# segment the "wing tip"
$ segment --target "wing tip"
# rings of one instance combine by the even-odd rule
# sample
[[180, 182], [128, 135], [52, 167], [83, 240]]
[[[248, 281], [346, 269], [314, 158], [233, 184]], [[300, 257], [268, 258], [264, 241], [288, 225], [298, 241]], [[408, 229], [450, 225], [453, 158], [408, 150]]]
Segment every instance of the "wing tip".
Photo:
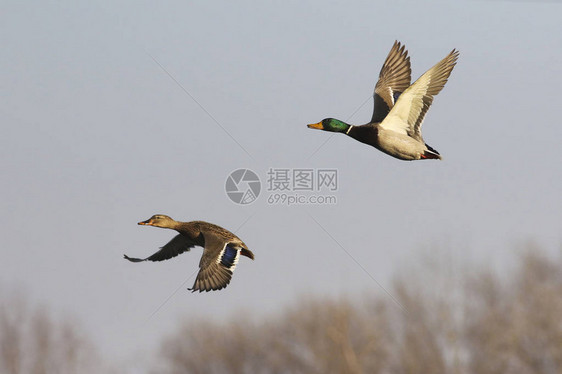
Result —
[[448, 58], [450, 64], [455, 65], [457, 62], [460, 56], [460, 51], [455, 48], [449, 53]]
[[124, 256], [123, 254], [125, 260], [126, 259], [131, 262], [140, 262], [144, 261], [144, 259], [136, 258], [132, 258], [128, 256], [125, 253]]
[[199, 293], [206, 292], [222, 290], [222, 289], [226, 288], [226, 285], [222, 285], [212, 288], [214, 287], [205, 288], [201, 288], [195, 285], [191, 288], [187, 288], [188, 291], [191, 291], [191, 293], [194, 293], [198, 291]]

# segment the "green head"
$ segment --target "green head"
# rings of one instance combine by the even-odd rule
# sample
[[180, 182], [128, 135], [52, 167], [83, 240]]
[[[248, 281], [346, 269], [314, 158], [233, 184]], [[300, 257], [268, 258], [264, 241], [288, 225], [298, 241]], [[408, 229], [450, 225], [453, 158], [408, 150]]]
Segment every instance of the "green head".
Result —
[[318, 123], [306, 125], [310, 128], [333, 132], [347, 133], [350, 127], [350, 125], [342, 121], [332, 118], [327, 118]]

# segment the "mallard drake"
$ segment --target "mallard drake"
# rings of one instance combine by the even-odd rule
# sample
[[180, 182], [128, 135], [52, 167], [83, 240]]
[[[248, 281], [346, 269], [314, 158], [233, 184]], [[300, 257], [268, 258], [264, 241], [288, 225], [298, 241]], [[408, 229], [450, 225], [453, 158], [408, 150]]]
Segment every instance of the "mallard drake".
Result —
[[351, 125], [333, 118], [327, 118], [317, 123], [308, 125], [309, 128], [327, 131], [343, 133], [361, 142], [372, 146], [389, 155], [402, 160], [441, 159], [439, 152], [425, 143], [421, 133], [421, 126], [425, 115], [433, 101], [433, 97], [441, 91], [456, 63], [460, 53], [454, 49], [442, 60], [422, 75], [417, 81], [410, 85], [411, 70], [410, 59], [404, 47], [397, 40], [388, 55], [379, 74], [379, 78], [374, 91], [374, 111], [371, 121], [364, 125]]
[[180, 232], [156, 253], [144, 259], [134, 258], [124, 255], [124, 258], [132, 262], [153, 261], [161, 261], [169, 259], [189, 250], [195, 246], [202, 246], [204, 250], [199, 265], [200, 270], [197, 276], [193, 287], [188, 290], [194, 291], [204, 291], [219, 290], [226, 287], [230, 282], [233, 273], [241, 255], [254, 259], [254, 255], [238, 237], [229, 231], [214, 224], [202, 221], [179, 222], [166, 215], [158, 214], [137, 224], [172, 229]]

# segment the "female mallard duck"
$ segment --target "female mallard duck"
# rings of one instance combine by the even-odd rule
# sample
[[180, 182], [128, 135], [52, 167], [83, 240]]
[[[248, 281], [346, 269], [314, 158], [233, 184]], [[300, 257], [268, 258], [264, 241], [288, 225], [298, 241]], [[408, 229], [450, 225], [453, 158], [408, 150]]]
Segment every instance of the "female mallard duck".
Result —
[[154, 254], [144, 259], [131, 258], [124, 254], [125, 259], [133, 262], [150, 261], [160, 261], [169, 259], [189, 250], [195, 246], [205, 247], [199, 264], [200, 270], [191, 291], [203, 291], [220, 290], [228, 285], [241, 255], [254, 259], [254, 255], [236, 235], [221, 227], [204, 221], [178, 222], [168, 216], [158, 214], [138, 224], [173, 229], [180, 233]]
[[374, 112], [370, 122], [361, 126], [351, 125], [337, 119], [327, 118], [318, 123], [307, 125], [310, 128], [343, 133], [359, 141], [372, 146], [391, 156], [402, 160], [441, 159], [440, 153], [425, 143], [421, 134], [421, 126], [425, 115], [433, 101], [433, 97], [441, 91], [457, 61], [459, 54], [455, 49], [446, 57], [421, 76], [417, 81], [410, 85], [410, 78], [411, 74], [410, 61], [404, 46], [396, 41], [388, 55], [379, 75], [379, 79], [374, 89]]

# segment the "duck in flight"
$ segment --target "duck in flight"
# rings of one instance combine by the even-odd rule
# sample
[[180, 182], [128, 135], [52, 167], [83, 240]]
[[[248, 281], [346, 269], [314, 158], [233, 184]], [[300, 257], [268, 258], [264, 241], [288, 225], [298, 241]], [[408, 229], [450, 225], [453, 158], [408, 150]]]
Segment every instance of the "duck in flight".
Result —
[[254, 255], [238, 237], [229, 231], [214, 224], [202, 221], [178, 222], [166, 215], [158, 214], [137, 224], [172, 229], [180, 233], [154, 254], [144, 259], [134, 258], [124, 255], [124, 258], [132, 262], [153, 261], [161, 261], [169, 259], [189, 250], [195, 246], [202, 246], [204, 250], [199, 265], [200, 269], [193, 286], [190, 290], [199, 292], [223, 289], [228, 285], [241, 255], [254, 259]]
[[433, 97], [441, 91], [446, 83], [459, 57], [459, 52], [454, 49], [443, 59], [422, 75], [417, 81], [410, 85], [411, 73], [410, 58], [406, 49], [396, 40], [384, 63], [379, 75], [379, 79], [374, 89], [374, 111], [371, 121], [364, 125], [351, 125], [333, 118], [327, 118], [317, 123], [307, 125], [310, 128], [333, 132], [343, 133], [361, 142], [372, 146], [389, 155], [402, 160], [441, 159], [439, 152], [425, 143], [422, 137], [421, 128], [425, 115], [433, 101]]

